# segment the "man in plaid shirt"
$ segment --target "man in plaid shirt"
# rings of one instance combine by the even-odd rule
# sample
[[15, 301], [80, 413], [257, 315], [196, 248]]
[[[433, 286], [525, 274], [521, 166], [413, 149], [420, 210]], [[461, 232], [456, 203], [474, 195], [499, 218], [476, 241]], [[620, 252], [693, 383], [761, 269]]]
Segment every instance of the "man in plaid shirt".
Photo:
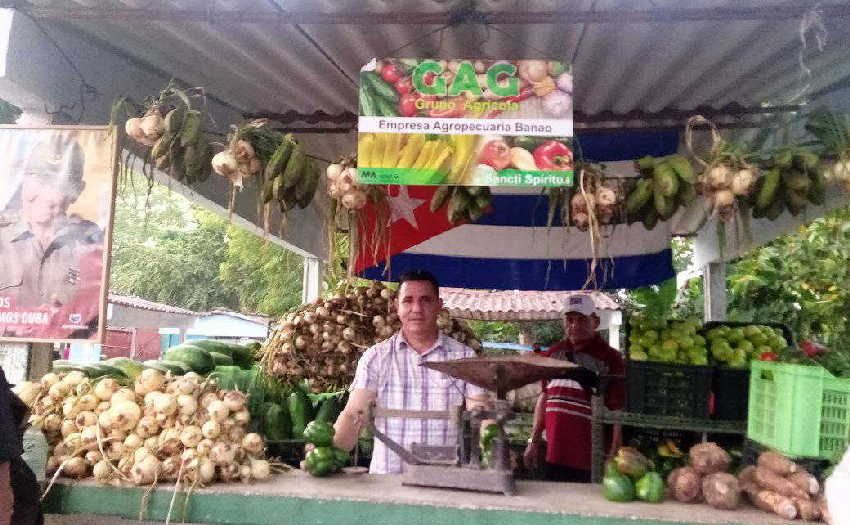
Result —
[[[412, 271], [402, 274], [397, 299], [397, 312], [402, 324], [401, 330], [388, 339], [369, 348], [359, 360], [348, 403], [336, 421], [334, 445], [347, 450], [352, 449], [361, 430], [365, 424], [372, 401], [378, 408], [415, 411], [445, 411], [463, 403], [466, 397], [471, 404], [485, 403], [489, 395], [481, 388], [420, 365], [425, 362], [457, 359], [476, 356], [472, 349], [441, 333], [437, 325], [437, 318], [442, 306], [437, 281], [431, 273], [426, 271]], [[456, 429], [450, 420], [391, 417], [376, 417], [375, 422], [376, 428], [409, 451], [413, 443], [436, 445], [448, 445], [457, 443]], [[369, 472], [375, 474], [399, 474], [405, 469], [403, 460], [376, 439]]]

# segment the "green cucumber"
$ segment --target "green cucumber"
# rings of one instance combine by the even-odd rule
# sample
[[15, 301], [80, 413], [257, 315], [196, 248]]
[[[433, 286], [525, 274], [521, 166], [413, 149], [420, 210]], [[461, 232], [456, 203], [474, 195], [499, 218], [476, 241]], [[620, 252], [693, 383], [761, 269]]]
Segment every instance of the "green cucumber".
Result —
[[397, 104], [399, 100], [398, 92], [392, 86], [387, 83], [375, 72], [362, 72], [361, 78], [365, 79], [367, 86], [377, 95], [379, 100], [382, 99]]

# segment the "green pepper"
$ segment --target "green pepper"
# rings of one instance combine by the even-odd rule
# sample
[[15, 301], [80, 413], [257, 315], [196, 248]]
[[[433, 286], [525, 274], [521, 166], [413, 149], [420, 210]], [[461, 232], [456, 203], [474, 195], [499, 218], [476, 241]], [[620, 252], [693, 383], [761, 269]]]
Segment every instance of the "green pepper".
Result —
[[307, 423], [309, 402], [307, 395], [301, 389], [297, 389], [290, 394], [288, 401], [289, 412], [292, 423], [292, 437], [295, 439], [302, 439], [304, 430]]
[[327, 421], [314, 420], [307, 425], [303, 433], [303, 437], [306, 442], [311, 443], [318, 447], [328, 447], [332, 445], [334, 434], [334, 428]]
[[305, 465], [306, 469], [311, 475], [319, 477], [325, 476], [331, 473], [335, 470], [334, 457], [334, 453], [330, 447], [317, 447], [307, 454], [305, 458]]
[[342, 468], [348, 465], [350, 458], [348, 451], [336, 447], [332, 447], [332, 451], [334, 455], [335, 464], [338, 468]]

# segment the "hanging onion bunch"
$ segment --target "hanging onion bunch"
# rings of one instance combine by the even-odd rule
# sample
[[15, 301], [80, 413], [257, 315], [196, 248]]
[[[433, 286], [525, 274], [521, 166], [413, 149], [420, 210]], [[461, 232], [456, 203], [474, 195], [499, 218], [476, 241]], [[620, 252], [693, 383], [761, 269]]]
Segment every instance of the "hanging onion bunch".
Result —
[[[151, 148], [146, 159], [146, 165], [152, 165], [161, 170], [167, 170], [170, 176], [178, 180], [191, 184], [205, 181], [209, 175], [209, 162], [212, 152], [207, 134], [203, 131], [204, 114], [201, 109], [193, 107], [193, 100], [200, 99], [200, 107], [204, 106], [204, 91], [200, 88], [185, 90], [179, 88], [171, 81], [159, 94], [157, 98], [149, 101], [143, 117], [130, 117], [125, 123], [124, 129], [127, 135], [138, 143]], [[125, 99], [121, 99], [113, 105], [112, 121], [116, 121], [120, 110], [129, 106]]]
[[161, 481], [173, 481], [204, 485], [220, 481], [268, 479], [271, 465], [264, 458], [264, 444], [261, 437], [248, 431], [249, 415], [246, 395], [238, 391], [222, 391], [193, 372], [177, 377], [147, 368], [136, 379], [131, 387], [122, 386], [114, 378], [88, 379], [81, 372], [49, 373], [39, 381], [19, 383], [15, 389], [31, 410], [30, 423], [43, 430], [49, 445], [48, 473], [77, 478], [92, 476], [101, 483], [148, 485]]
[[239, 126], [232, 126], [225, 149], [217, 153], [211, 160], [212, 169], [217, 174], [228, 179], [236, 190], [241, 190], [244, 185], [244, 180], [258, 175], [281, 141], [282, 134], [269, 129], [267, 119], [257, 119]]
[[353, 157], [344, 157], [337, 162], [329, 165], [326, 170], [327, 184], [328, 195], [333, 199], [338, 199], [342, 206], [349, 210], [358, 210], [363, 208], [366, 204], [368, 200], [367, 187], [357, 184], [357, 172], [356, 159]]
[[[396, 292], [377, 281], [367, 286], [352, 287], [344, 293], [306, 305], [281, 319], [280, 324], [263, 346], [263, 365], [268, 374], [294, 385], [307, 378], [315, 392], [325, 392], [348, 386], [353, 378], [357, 360], [367, 348], [387, 338], [399, 330], [400, 322], [393, 306]], [[443, 332], [478, 351], [480, 344], [466, 325], [450, 318], [447, 312], [442, 312], [437, 323]]]
[[759, 169], [742, 149], [721, 141], [714, 149], [712, 156], [705, 168], [699, 176], [697, 188], [699, 194], [705, 198], [711, 215], [715, 215], [725, 222], [731, 221], [740, 205], [748, 202], [756, 186], [760, 173]]

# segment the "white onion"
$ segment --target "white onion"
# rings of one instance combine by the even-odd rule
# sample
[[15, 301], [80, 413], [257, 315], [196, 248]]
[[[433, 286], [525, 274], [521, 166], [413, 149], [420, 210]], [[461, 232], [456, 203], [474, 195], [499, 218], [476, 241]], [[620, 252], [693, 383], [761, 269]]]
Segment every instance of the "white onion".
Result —
[[136, 396], [134, 391], [128, 388], [121, 388], [113, 394], [110, 400], [111, 404], [116, 404], [120, 402], [125, 401], [135, 403], [136, 399]]
[[197, 410], [197, 403], [196, 399], [192, 396], [187, 394], [181, 394], [177, 396], [177, 400], [178, 412], [182, 415], [193, 415]]
[[264, 446], [263, 439], [259, 434], [255, 433], [248, 433], [243, 437], [242, 442], [242, 446], [250, 455], [257, 456], [262, 454]]
[[56, 431], [52, 428], [56, 420], [60, 421], [60, 432], [63, 437], [65, 437], [79, 430], [74, 420], [68, 419], [62, 420], [61, 417], [55, 414], [52, 414], [45, 417], [45, 429], [48, 430], [48, 424], [51, 431]]
[[135, 402], [123, 401], [114, 404], [106, 414], [110, 414], [112, 428], [118, 428], [127, 431], [133, 430], [141, 417], [141, 410]]
[[160, 426], [154, 417], [147, 415], [140, 419], [136, 427], [136, 434], [141, 438], [146, 438], [158, 435], [160, 431]]
[[205, 438], [211, 439], [215, 439], [220, 435], [221, 431], [221, 425], [218, 421], [210, 420], [205, 422], [202, 426], [202, 433]]
[[201, 484], [208, 484], [214, 481], [216, 473], [215, 468], [215, 464], [208, 459], [200, 459], [198, 463], [198, 472]]
[[232, 464], [235, 458], [235, 451], [229, 444], [220, 441], [215, 443], [210, 451], [209, 456], [210, 460], [221, 467], [229, 464]]
[[240, 465], [239, 470], [239, 477], [243, 483], [248, 483], [251, 479], [251, 468], [250, 463], [245, 463]]
[[92, 470], [93, 476], [96, 480], [100, 482], [104, 482], [109, 481], [112, 477], [113, 472], [109, 460], [101, 459], [95, 463]]
[[242, 392], [235, 390], [231, 391], [227, 391], [224, 395], [223, 402], [230, 412], [238, 412], [244, 408], [246, 400], [246, 396]]
[[172, 395], [163, 393], [154, 399], [154, 408], [158, 414], [169, 416], [175, 413], [178, 407], [176, 398]]
[[95, 396], [102, 401], [109, 401], [115, 392], [117, 392], [120, 388], [119, 382], [112, 378], [104, 378], [96, 384], [93, 390]]
[[64, 466], [62, 470], [63, 474], [69, 477], [86, 477], [88, 466], [83, 457], [73, 457], [64, 462]]
[[49, 389], [52, 386], [56, 384], [60, 381], [60, 377], [55, 373], [51, 372], [46, 374], [41, 378], [40, 382], [42, 386]]
[[134, 384], [134, 389], [137, 394], [144, 395], [161, 389], [165, 383], [166, 379], [164, 375], [160, 371], [153, 369], [145, 369], [137, 378]]
[[251, 478], [258, 480], [265, 480], [270, 478], [271, 472], [270, 466], [268, 461], [260, 459], [255, 459], [251, 458], [250, 461]]
[[160, 462], [154, 455], [148, 455], [141, 460], [135, 463], [131, 471], [131, 476], [134, 483], [138, 485], [151, 484], [156, 479], [160, 469]]
[[212, 392], [207, 392], [201, 397], [200, 402], [202, 408], [207, 409], [212, 402], [220, 401], [216, 393]]
[[235, 422], [241, 425], [246, 425], [250, 423], [251, 418], [249, 410], [244, 408], [233, 415]]
[[132, 433], [127, 436], [123, 442], [123, 446], [132, 451], [134, 451], [139, 448], [143, 446], [143, 438], [136, 433]]
[[219, 422], [223, 422], [227, 418], [229, 414], [229, 410], [225, 404], [221, 400], [216, 400], [211, 402], [207, 408], [208, 413], [212, 419]]
[[93, 465], [102, 460], [103, 456], [99, 450], [89, 450], [84, 456], [85, 460], [89, 463]]
[[199, 456], [206, 456], [210, 453], [214, 443], [212, 439], [203, 439], [197, 444], [196, 450]]
[[192, 447], [196, 447], [203, 437], [201, 429], [194, 425], [184, 428], [180, 434], [180, 440], [184, 446], [192, 448]]

